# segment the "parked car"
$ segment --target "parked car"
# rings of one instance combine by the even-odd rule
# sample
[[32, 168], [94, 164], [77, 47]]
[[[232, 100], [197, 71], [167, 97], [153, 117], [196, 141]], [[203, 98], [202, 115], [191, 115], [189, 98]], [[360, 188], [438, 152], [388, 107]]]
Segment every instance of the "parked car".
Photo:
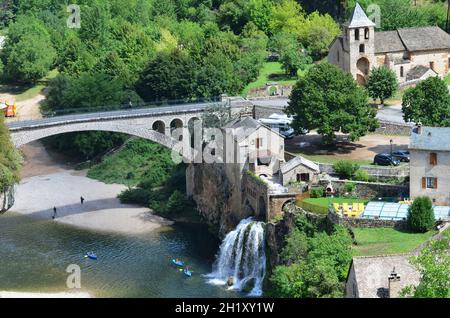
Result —
[[392, 156], [389, 154], [377, 154], [374, 158], [374, 164], [379, 165], [390, 165], [397, 166], [400, 164], [400, 160], [395, 157], [396, 156]]
[[393, 151], [392, 155], [402, 162], [410, 162], [410, 152], [407, 150], [398, 150], [394, 152]]

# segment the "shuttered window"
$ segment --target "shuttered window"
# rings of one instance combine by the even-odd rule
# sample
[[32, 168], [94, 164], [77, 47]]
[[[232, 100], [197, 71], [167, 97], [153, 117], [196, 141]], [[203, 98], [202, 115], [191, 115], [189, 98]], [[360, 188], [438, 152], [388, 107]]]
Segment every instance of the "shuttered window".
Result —
[[430, 165], [437, 165], [437, 153], [430, 153]]
[[432, 177], [423, 177], [422, 180], [422, 188], [425, 189], [437, 189], [438, 185], [438, 178]]

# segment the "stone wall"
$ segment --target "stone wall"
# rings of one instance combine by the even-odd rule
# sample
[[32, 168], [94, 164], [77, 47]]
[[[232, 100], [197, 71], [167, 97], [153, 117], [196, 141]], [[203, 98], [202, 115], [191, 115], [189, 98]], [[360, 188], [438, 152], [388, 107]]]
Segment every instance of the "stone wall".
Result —
[[[392, 168], [377, 166], [362, 166], [359, 168], [368, 172], [369, 176], [389, 178], [404, 178], [409, 176], [410, 171], [407, 165]], [[321, 172], [326, 173], [330, 175], [335, 175], [333, 164], [319, 163], [319, 167]]]
[[283, 109], [275, 107], [261, 106], [254, 106], [254, 117], [255, 119], [266, 118], [275, 113], [280, 114], [284, 114]]
[[377, 130], [373, 133], [385, 135], [400, 136], [409, 136], [411, 135], [411, 131], [413, 127], [413, 124], [398, 123], [394, 122], [384, 121], [380, 120], [379, 123], [380, 123], [380, 127], [376, 129]]
[[406, 221], [398, 221], [388, 220], [372, 219], [356, 218], [342, 217], [332, 211], [331, 210], [327, 216], [327, 219], [334, 224], [337, 224], [345, 226], [349, 228], [387, 228], [406, 229]]
[[279, 84], [269, 85], [271, 84], [266, 84], [266, 85], [256, 88], [250, 90], [247, 95], [248, 98], [256, 98], [277, 97], [289, 97], [291, 93], [292, 89], [292, 86], [281, 85]]
[[[335, 180], [331, 182], [336, 195], [344, 195], [347, 191], [345, 188], [346, 183], [350, 182], [355, 184], [355, 188], [352, 195], [363, 199], [369, 199], [369, 200], [380, 197], [399, 197], [404, 198], [409, 197], [409, 186], [405, 185], [397, 185], [382, 183], [361, 182], [357, 181]], [[328, 181], [322, 181], [321, 185], [325, 187], [328, 185]]]

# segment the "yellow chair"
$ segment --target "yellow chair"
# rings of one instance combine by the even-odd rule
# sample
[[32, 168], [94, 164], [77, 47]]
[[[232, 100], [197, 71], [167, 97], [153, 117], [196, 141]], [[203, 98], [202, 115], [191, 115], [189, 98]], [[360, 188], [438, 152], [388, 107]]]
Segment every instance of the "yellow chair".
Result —
[[341, 208], [340, 204], [336, 203], [333, 203], [333, 207], [335, 211], [339, 213], [341, 212]]
[[342, 206], [343, 211], [344, 215], [349, 216], [351, 215], [351, 210], [348, 203], [343, 203]]

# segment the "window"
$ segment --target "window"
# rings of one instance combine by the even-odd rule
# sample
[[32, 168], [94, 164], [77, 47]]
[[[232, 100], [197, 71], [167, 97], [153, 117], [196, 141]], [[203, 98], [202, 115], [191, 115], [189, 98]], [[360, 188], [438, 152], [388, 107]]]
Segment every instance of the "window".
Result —
[[434, 166], [437, 165], [437, 153], [430, 153], [430, 165]]
[[259, 149], [263, 147], [263, 139], [261, 138], [257, 138], [256, 141], [256, 148]]
[[404, 68], [402, 65], [400, 68], [400, 77], [404, 77]]
[[422, 180], [422, 188], [431, 189], [437, 189], [437, 178], [433, 177], [423, 177]]
[[369, 32], [370, 34], [369, 28], [365, 28], [365, 38], [366, 40], [369, 39]]
[[359, 29], [355, 29], [355, 40], [357, 40], [358, 42], [360, 35]]
[[359, 47], [359, 51], [360, 53], [364, 53], [365, 51], [365, 45], [363, 44], [362, 43]]

